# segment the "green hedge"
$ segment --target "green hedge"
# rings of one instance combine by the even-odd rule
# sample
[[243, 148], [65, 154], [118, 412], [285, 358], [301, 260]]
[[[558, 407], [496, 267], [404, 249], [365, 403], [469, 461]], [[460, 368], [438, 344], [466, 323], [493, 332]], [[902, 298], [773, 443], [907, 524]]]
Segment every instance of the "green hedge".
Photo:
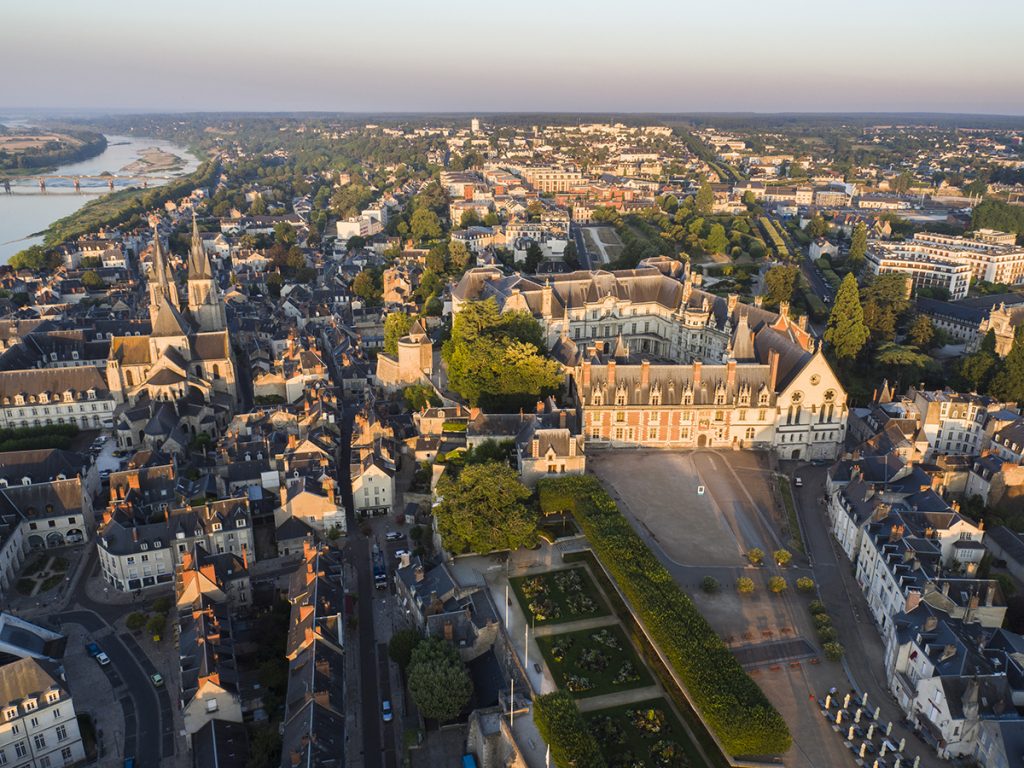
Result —
[[576, 703], [567, 691], [557, 691], [535, 698], [533, 702], [533, 719], [540, 735], [550, 747], [554, 764], [560, 768], [602, 768], [606, 765], [597, 742], [585, 724]]
[[603, 565], [609, 570], [650, 634], [685, 684], [703, 719], [732, 756], [762, 756], [780, 754], [789, 749], [792, 739], [784, 720], [759, 687], [753, 682], [692, 602], [635, 532], [595, 478], [582, 476], [541, 480], [538, 486], [542, 512], [571, 511]]

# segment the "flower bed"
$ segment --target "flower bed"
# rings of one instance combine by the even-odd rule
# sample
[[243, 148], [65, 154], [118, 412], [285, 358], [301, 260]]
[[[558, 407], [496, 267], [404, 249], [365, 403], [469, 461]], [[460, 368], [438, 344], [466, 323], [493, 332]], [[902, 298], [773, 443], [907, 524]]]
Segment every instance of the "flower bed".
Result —
[[578, 476], [543, 480], [538, 485], [541, 509], [544, 514], [571, 511], [586, 535], [596, 555], [615, 580], [646, 630], [685, 685], [703, 720], [731, 754], [742, 756], [765, 756], [785, 753], [793, 743], [786, 723], [761, 690], [745, 672], [722, 641], [620, 512], [595, 478]]
[[626, 768], [682, 768], [702, 765], [699, 757], [689, 741], [687, 734], [664, 699], [655, 699], [582, 714], [589, 730], [596, 740], [608, 765]]
[[588, 573], [581, 567], [510, 579], [510, 584], [523, 611], [535, 626], [568, 622], [608, 615], [609, 611]]
[[647, 669], [639, 659], [622, 629], [617, 624], [602, 628], [538, 637], [537, 642], [557, 684], [579, 698], [599, 695], [651, 685], [652, 681]]

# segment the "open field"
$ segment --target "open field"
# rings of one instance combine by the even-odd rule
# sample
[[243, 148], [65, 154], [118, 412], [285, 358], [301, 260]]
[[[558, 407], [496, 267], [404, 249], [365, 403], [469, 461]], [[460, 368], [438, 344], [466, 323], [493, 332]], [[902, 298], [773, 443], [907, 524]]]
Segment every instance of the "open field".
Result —
[[599, 257], [602, 263], [608, 263], [621, 257], [624, 246], [614, 227], [610, 226], [584, 226], [580, 228], [583, 234], [588, 252]]

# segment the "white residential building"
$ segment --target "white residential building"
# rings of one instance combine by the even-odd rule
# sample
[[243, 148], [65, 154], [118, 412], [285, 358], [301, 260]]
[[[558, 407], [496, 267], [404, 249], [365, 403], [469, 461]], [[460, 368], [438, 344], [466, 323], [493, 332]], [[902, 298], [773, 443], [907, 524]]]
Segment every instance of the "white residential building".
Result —
[[79, 729], [73, 700], [57, 667], [47, 661], [30, 658], [23, 658], [0, 667], [0, 699], [4, 703], [0, 715], [0, 765], [13, 765], [19, 768], [54, 768], [73, 765], [85, 759], [85, 750]]

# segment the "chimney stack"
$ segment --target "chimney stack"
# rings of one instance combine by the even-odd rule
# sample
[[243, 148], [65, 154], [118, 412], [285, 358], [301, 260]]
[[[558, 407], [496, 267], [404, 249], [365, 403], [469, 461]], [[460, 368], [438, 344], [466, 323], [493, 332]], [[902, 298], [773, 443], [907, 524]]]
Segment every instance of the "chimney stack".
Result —
[[582, 365], [581, 382], [584, 389], [586, 390], [590, 388], [591, 380], [591, 363], [589, 360], [585, 360]]
[[926, 619], [924, 625], [924, 632], [933, 632], [937, 627], [938, 622], [937, 617], [933, 615], [929, 615]]
[[415, 568], [414, 572], [415, 582], [422, 582], [425, 576], [423, 566], [418, 564]]
[[769, 387], [773, 392], [777, 391], [778, 368], [779, 360], [779, 354], [776, 350], [772, 349], [768, 353], [769, 375]]
[[727, 390], [731, 393], [735, 387], [737, 362], [735, 359], [730, 358], [727, 362]]
[[695, 391], [700, 387], [701, 379], [702, 361], [698, 359], [693, 361], [692, 365], [693, 369], [693, 387]]
[[640, 380], [640, 384], [641, 388], [645, 388], [649, 385], [650, 365], [649, 360], [645, 359], [641, 361]]
[[[613, 359], [607, 363], [607, 381], [609, 388], [613, 390], [616, 382], [616, 361]], [[614, 397], [614, 390], [612, 393]]]

